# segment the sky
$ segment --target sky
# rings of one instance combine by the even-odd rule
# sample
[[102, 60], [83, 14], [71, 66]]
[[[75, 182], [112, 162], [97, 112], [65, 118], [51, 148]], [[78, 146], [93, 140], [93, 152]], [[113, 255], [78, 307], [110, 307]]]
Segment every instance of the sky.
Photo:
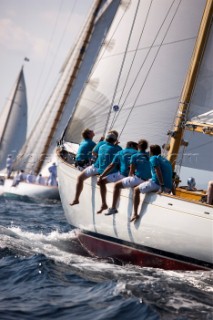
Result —
[[[59, 76], [60, 69], [68, 54], [75, 44], [93, 3], [93, 0], [0, 0], [0, 113], [6, 103], [21, 68], [24, 64], [24, 71], [27, 90], [28, 108], [29, 108], [28, 123], [29, 124], [28, 133], [37, 119], [51, 94]], [[26, 56], [30, 61], [29, 62], [23, 61]]]

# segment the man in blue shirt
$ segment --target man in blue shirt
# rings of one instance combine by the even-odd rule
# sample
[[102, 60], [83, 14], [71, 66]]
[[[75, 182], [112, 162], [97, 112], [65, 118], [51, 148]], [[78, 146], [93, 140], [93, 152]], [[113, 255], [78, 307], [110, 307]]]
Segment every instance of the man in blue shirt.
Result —
[[9, 154], [6, 160], [6, 164], [7, 176], [8, 180], [10, 178], [12, 171], [12, 165], [13, 163], [12, 156], [13, 155]]
[[[129, 141], [126, 146], [126, 148], [118, 152], [117, 152], [112, 161], [106, 168], [100, 176], [99, 179], [98, 184], [100, 185], [100, 189], [102, 200], [102, 204], [101, 209], [96, 213], [100, 213], [104, 210], [108, 208], [106, 201], [106, 184], [109, 183], [118, 181], [125, 177], [127, 177], [129, 173], [130, 161], [131, 156], [136, 153], [137, 153], [137, 143], [132, 141]], [[110, 173], [109, 175], [107, 174]]]
[[48, 180], [48, 185], [51, 186], [56, 186], [58, 185], [57, 178], [57, 168], [56, 163], [53, 163], [48, 169], [48, 170], [50, 173]]
[[96, 144], [92, 139], [95, 136], [94, 131], [87, 128], [82, 133], [83, 140], [81, 142], [78, 149], [76, 156], [76, 166], [82, 167], [82, 168], [89, 164], [91, 164], [90, 163], [92, 156], [92, 151]]
[[130, 161], [130, 167], [129, 176], [125, 177], [121, 180], [115, 183], [113, 192], [113, 196], [112, 207], [107, 211], [109, 212], [105, 215], [109, 215], [114, 214], [118, 212], [116, 207], [117, 205], [120, 194], [122, 188], [132, 188], [147, 180], [152, 177], [151, 176], [151, 172], [149, 158], [149, 154], [145, 151], [148, 147], [148, 143], [146, 140], [142, 139], [138, 141], [138, 152], [135, 153], [131, 156]]
[[138, 219], [139, 215], [138, 214], [138, 208], [140, 200], [140, 193], [145, 194], [151, 192], [155, 192], [162, 193], [160, 192], [170, 193], [172, 190], [172, 176], [173, 172], [171, 163], [165, 158], [161, 156], [161, 149], [159, 145], [150, 145], [150, 161], [152, 178], [148, 181], [142, 183], [135, 188], [133, 197], [134, 211], [133, 215], [130, 221], [134, 221]]
[[[113, 145], [116, 143], [117, 139], [117, 135], [113, 134], [114, 133], [109, 133], [106, 138], [106, 139], [105, 143], [101, 146], [100, 147], [98, 151], [98, 157], [94, 164], [85, 168], [82, 172], [78, 177], [77, 183], [76, 186], [76, 190], [74, 199], [72, 203], [70, 203], [71, 206], [79, 203], [79, 198], [81, 193], [83, 189], [83, 185], [84, 181], [85, 180], [90, 177], [99, 174], [101, 174], [111, 161], [111, 157], [103, 152], [102, 149], [104, 147], [109, 151], [107, 148], [109, 148], [109, 145], [112, 145], [114, 149], [114, 154], [121, 149], [121, 147], [117, 145]], [[100, 160], [99, 158], [100, 155]]]
[[[104, 144], [106, 143], [106, 139], [103, 137], [102, 136], [100, 140], [93, 149], [92, 152], [93, 161], [95, 162], [95, 160], [97, 160], [99, 148]], [[118, 132], [115, 130], [110, 130], [108, 133], [108, 134], [113, 133], [115, 136], [116, 134], [116, 136], [118, 140]], [[113, 144], [118, 144], [119, 142], [117, 141]]]

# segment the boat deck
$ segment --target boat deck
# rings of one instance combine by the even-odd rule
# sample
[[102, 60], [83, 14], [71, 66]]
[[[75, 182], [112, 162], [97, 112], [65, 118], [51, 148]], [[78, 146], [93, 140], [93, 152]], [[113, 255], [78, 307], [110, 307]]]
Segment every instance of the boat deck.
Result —
[[[176, 194], [174, 195], [172, 194], [167, 196], [174, 198], [182, 199], [186, 200], [190, 202], [195, 202], [204, 205], [208, 207], [212, 207], [212, 205], [210, 205], [206, 204], [206, 190], [194, 190], [192, 191], [187, 189], [187, 186], [180, 186], [175, 189]], [[58, 156], [60, 156], [62, 160], [63, 161], [67, 162], [67, 164], [73, 167], [75, 167], [75, 154], [72, 153], [65, 150], [61, 150], [59, 149], [57, 153], [58, 153]]]

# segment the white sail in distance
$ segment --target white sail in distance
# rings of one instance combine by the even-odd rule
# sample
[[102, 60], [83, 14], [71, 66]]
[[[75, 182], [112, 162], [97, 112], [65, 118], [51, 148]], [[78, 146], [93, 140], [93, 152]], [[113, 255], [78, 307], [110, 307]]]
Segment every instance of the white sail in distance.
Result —
[[23, 68], [21, 70], [15, 83], [11, 93], [5, 106], [0, 116], [0, 169], [4, 169], [7, 156], [10, 154], [12, 155], [13, 159], [15, 159], [26, 139], [27, 129], [28, 103], [27, 105], [27, 94]]

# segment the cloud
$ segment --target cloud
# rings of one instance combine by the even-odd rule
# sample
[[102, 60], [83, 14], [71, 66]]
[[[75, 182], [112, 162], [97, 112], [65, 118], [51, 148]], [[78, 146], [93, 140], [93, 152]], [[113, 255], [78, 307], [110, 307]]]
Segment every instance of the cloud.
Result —
[[24, 30], [20, 27], [14, 24], [12, 20], [6, 19], [1, 19], [0, 22], [0, 44], [8, 49], [22, 50], [23, 44], [30, 41], [29, 34]]
[[35, 36], [27, 30], [26, 30], [13, 22], [12, 20], [8, 19], [1, 19], [0, 22], [0, 46], [2, 46], [4, 51], [5, 50], [20, 52], [26, 52], [26, 53], [38, 58], [42, 57], [45, 51], [46, 51], [47, 45], [45, 39]]

